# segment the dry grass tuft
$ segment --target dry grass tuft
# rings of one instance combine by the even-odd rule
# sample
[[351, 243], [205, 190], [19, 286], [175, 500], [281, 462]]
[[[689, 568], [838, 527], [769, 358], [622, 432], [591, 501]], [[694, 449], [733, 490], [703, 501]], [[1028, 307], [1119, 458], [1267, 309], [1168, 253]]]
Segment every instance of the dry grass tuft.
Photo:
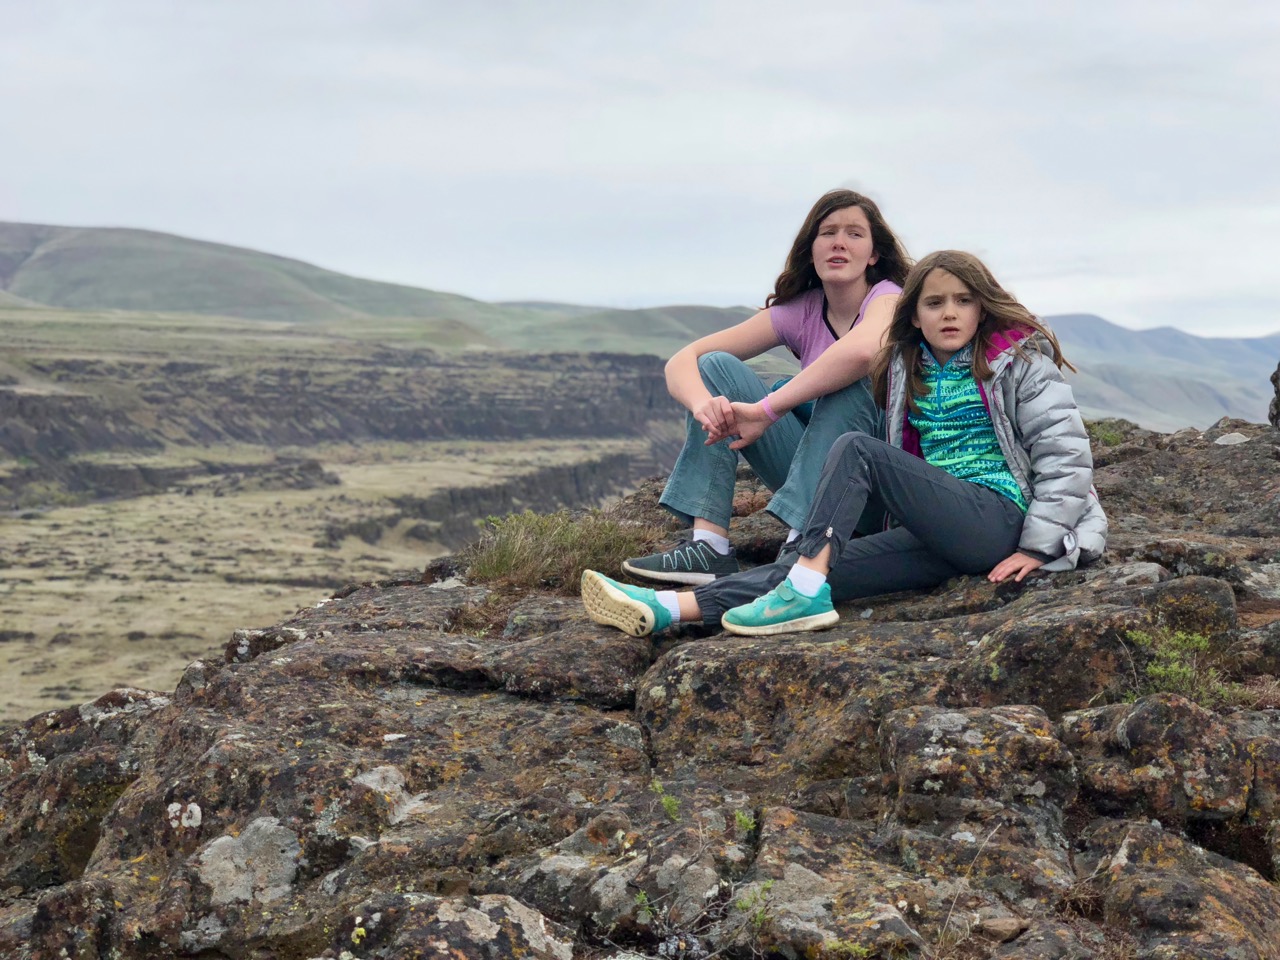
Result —
[[1264, 675], [1251, 678], [1242, 683], [1234, 685], [1232, 701], [1234, 705], [1253, 710], [1273, 710], [1280, 709], [1280, 678]]
[[445, 632], [465, 634], [475, 637], [497, 637], [502, 635], [513, 611], [526, 597], [528, 591], [519, 588], [489, 595], [479, 602], [463, 605], [445, 627]]
[[551, 589], [575, 595], [583, 569], [617, 571], [624, 559], [650, 552], [668, 534], [661, 528], [633, 523], [604, 510], [577, 512], [562, 510], [547, 515], [527, 511], [502, 518], [490, 517], [480, 538], [462, 552], [461, 559], [470, 579], [532, 589]]

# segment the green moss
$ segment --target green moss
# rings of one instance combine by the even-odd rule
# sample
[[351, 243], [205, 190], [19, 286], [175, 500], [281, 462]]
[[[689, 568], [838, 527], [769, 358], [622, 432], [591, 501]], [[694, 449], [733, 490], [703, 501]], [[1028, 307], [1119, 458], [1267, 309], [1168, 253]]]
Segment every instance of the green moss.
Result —
[[820, 956], [824, 958], [870, 958], [873, 954], [871, 949], [844, 939], [837, 939], [822, 943]]
[[1095, 421], [1087, 421], [1085, 425], [1091, 441], [1095, 446], [1108, 447], [1115, 446], [1125, 442], [1139, 429], [1138, 425], [1130, 421], [1119, 418], [1105, 418]]

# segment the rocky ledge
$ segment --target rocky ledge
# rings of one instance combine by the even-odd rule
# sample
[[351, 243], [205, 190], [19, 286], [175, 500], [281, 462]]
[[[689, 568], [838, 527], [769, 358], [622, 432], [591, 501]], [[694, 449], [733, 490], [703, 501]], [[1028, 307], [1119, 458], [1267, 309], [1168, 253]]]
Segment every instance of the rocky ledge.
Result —
[[[1114, 521], [1113, 547], [1104, 565], [1009, 586], [959, 578], [928, 594], [901, 594], [843, 608], [839, 627], [822, 634], [754, 641], [693, 627], [654, 643], [595, 627], [572, 597], [532, 593], [516, 603], [485, 586], [450, 581], [363, 585], [271, 629], [236, 632], [222, 660], [193, 663], [173, 693], [117, 689], [80, 708], [39, 715], [9, 734], [0, 755], [0, 955], [9, 958], [556, 958], [1112, 958], [1280, 959], [1280, 538], [1280, 430], [1226, 421], [1209, 430], [1156, 436], [1119, 423], [1096, 427], [1099, 491]], [[782, 532], [757, 515], [734, 529], [744, 551], [766, 554]], [[632, 501], [638, 515], [653, 509], [651, 490]], [[506, 629], [480, 629], [499, 610]]]

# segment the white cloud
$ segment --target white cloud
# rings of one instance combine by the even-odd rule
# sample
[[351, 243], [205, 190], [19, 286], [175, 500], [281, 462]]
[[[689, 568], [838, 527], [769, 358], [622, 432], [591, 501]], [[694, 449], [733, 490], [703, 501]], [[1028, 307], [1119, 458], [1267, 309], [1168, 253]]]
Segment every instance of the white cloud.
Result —
[[1262, 334], [1280, 329], [1264, 301], [1279, 249], [1280, 143], [1271, 131], [1280, 105], [1280, 13], [1270, 3], [1128, 2], [946, 4], [930, 2], [804, 8], [767, 2], [613, 5], [508, 0], [475, 7], [430, 3], [256, 0], [178, 6], [153, 0], [118, 0], [90, 6], [8, 4], [0, 49], [0, 100], [19, 147], [0, 154], [0, 217], [46, 222], [136, 225], [257, 247], [352, 272], [496, 299], [542, 298], [631, 305], [677, 301], [759, 303], [767, 293], [803, 212], [822, 190], [851, 183], [876, 197], [916, 254], [944, 245], [974, 248], [1038, 312], [1092, 311], [1129, 325], [1171, 324], [1204, 333], [1206, 309], [1217, 333]]

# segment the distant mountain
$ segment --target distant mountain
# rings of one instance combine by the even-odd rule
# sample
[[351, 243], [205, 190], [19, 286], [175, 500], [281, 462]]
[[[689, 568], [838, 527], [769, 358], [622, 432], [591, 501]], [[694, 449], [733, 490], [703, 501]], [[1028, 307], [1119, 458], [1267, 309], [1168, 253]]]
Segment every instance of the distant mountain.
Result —
[[42, 308], [44, 305], [36, 303], [17, 296], [0, 288], [0, 307]]
[[604, 311], [609, 308], [596, 306], [580, 305], [548, 301], [501, 301], [496, 305], [568, 317], [569, 316], [581, 316]]
[[1175, 430], [1188, 425], [1205, 427], [1225, 415], [1265, 423], [1268, 404], [1274, 393], [1268, 379], [1280, 360], [1280, 333], [1258, 338], [1201, 338], [1170, 327], [1137, 331], [1124, 328], [1092, 315], [1071, 314], [1044, 318], [1059, 338], [1066, 355], [1082, 372], [1070, 376], [1079, 405], [1087, 416], [1120, 416], [1154, 429]]
[[[271, 254], [143, 230], [0, 223], [0, 310], [43, 308], [78, 311], [116, 310], [221, 316], [313, 326], [351, 338], [448, 350], [481, 348], [533, 351], [650, 353], [665, 357], [692, 340], [745, 319], [753, 309], [686, 305], [630, 310], [540, 301], [489, 303], [458, 295], [356, 278]], [[1071, 377], [1079, 403], [1088, 417], [1121, 416], [1158, 430], [1208, 425], [1224, 415], [1263, 422], [1272, 392], [1268, 379], [1280, 356], [1280, 334], [1258, 338], [1205, 338], [1170, 328], [1134, 332], [1093, 315], [1075, 314], [1047, 318], [1081, 373]], [[765, 364], [772, 372], [785, 362], [771, 356]]]
[[747, 307], [725, 308], [684, 305], [632, 310], [611, 309], [562, 319], [549, 323], [539, 331], [541, 337], [557, 342], [578, 344], [577, 349], [609, 351], [640, 351], [666, 356], [693, 340], [735, 324], [756, 312]]
[[1121, 357], [1126, 365], [1145, 366], [1160, 370], [1203, 374], [1213, 372], [1233, 377], [1243, 374], [1251, 376], [1261, 371], [1270, 373], [1280, 352], [1280, 333], [1256, 338], [1198, 337], [1171, 327], [1137, 330], [1121, 327], [1094, 315], [1070, 314], [1047, 318], [1059, 336], [1069, 338], [1073, 351], [1086, 362], [1115, 362]]

